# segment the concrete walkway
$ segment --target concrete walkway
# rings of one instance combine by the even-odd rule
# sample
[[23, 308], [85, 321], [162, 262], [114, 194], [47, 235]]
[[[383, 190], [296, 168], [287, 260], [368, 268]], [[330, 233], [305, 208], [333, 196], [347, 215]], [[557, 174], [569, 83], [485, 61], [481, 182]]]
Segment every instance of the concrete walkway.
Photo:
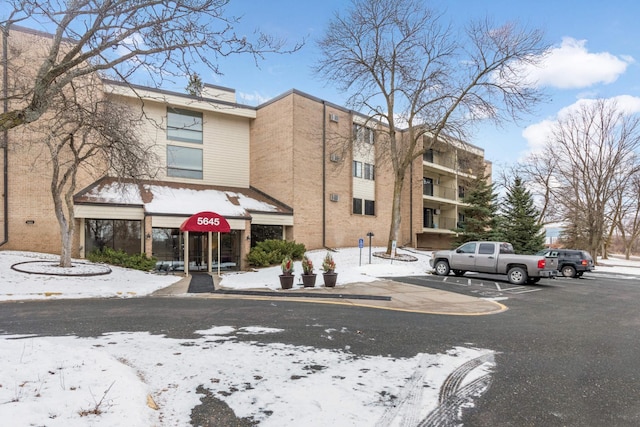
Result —
[[186, 277], [169, 287], [155, 292], [151, 296], [185, 296], [201, 298], [269, 300], [284, 300], [300, 302], [346, 305], [357, 307], [365, 307], [418, 313], [452, 315], [478, 315], [495, 314], [507, 310], [506, 306], [497, 302], [451, 292], [386, 280], [352, 283], [329, 288], [318, 286], [311, 288], [297, 288], [289, 290], [250, 289], [236, 290], [228, 290], [220, 287], [218, 277], [213, 275], [216, 291], [209, 293], [188, 293], [191, 277]]

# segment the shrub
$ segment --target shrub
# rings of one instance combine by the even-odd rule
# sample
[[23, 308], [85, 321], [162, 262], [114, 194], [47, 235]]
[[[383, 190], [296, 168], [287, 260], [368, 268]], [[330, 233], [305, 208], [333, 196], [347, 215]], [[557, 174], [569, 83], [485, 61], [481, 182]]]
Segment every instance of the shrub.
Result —
[[94, 250], [87, 255], [87, 259], [92, 262], [104, 263], [112, 265], [144, 271], [150, 271], [154, 269], [157, 261], [155, 257], [149, 258], [144, 253], [128, 254], [121, 250], [116, 250], [106, 247], [102, 250]]
[[299, 244], [294, 241], [289, 241], [274, 239], [270, 239], [259, 242], [252, 248], [247, 256], [247, 260], [250, 265], [258, 267], [266, 267], [272, 265], [280, 264], [284, 258], [289, 257], [295, 260], [301, 259], [306, 251], [304, 244]]

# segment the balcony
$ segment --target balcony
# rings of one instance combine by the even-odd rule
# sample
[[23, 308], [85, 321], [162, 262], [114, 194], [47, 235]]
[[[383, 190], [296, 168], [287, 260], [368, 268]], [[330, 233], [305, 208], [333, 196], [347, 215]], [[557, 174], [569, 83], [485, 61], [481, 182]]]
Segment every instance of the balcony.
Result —
[[457, 201], [457, 195], [458, 191], [457, 189], [438, 184], [433, 184], [428, 182], [424, 183], [423, 181], [423, 196], [430, 197], [447, 200], [454, 202]]
[[429, 215], [424, 218], [423, 225], [423, 230], [426, 232], [453, 232], [457, 227], [457, 221], [453, 218], [442, 217], [437, 215], [430, 217]]

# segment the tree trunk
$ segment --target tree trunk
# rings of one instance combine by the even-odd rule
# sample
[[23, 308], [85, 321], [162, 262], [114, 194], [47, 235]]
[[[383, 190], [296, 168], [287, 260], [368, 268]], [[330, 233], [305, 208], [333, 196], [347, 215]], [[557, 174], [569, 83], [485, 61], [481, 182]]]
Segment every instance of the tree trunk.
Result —
[[386, 254], [390, 255], [392, 250], [393, 242], [397, 244], [401, 222], [401, 199], [404, 180], [404, 173], [400, 173], [396, 172], [396, 177], [394, 181], [394, 190], [392, 202], [392, 215]]
[[64, 214], [63, 210], [62, 201], [59, 195], [53, 194], [54, 200], [55, 212], [60, 228], [61, 242], [60, 267], [72, 267], [71, 258], [71, 244], [72, 246], [74, 227], [69, 222]]

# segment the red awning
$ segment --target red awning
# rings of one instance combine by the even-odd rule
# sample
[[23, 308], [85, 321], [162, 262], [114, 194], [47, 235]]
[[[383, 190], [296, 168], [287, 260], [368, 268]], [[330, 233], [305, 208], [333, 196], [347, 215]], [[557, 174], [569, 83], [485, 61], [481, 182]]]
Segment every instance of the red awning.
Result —
[[204, 211], [193, 215], [183, 222], [180, 228], [181, 231], [212, 232], [221, 232], [226, 233], [230, 232], [230, 226], [226, 219], [217, 213]]

